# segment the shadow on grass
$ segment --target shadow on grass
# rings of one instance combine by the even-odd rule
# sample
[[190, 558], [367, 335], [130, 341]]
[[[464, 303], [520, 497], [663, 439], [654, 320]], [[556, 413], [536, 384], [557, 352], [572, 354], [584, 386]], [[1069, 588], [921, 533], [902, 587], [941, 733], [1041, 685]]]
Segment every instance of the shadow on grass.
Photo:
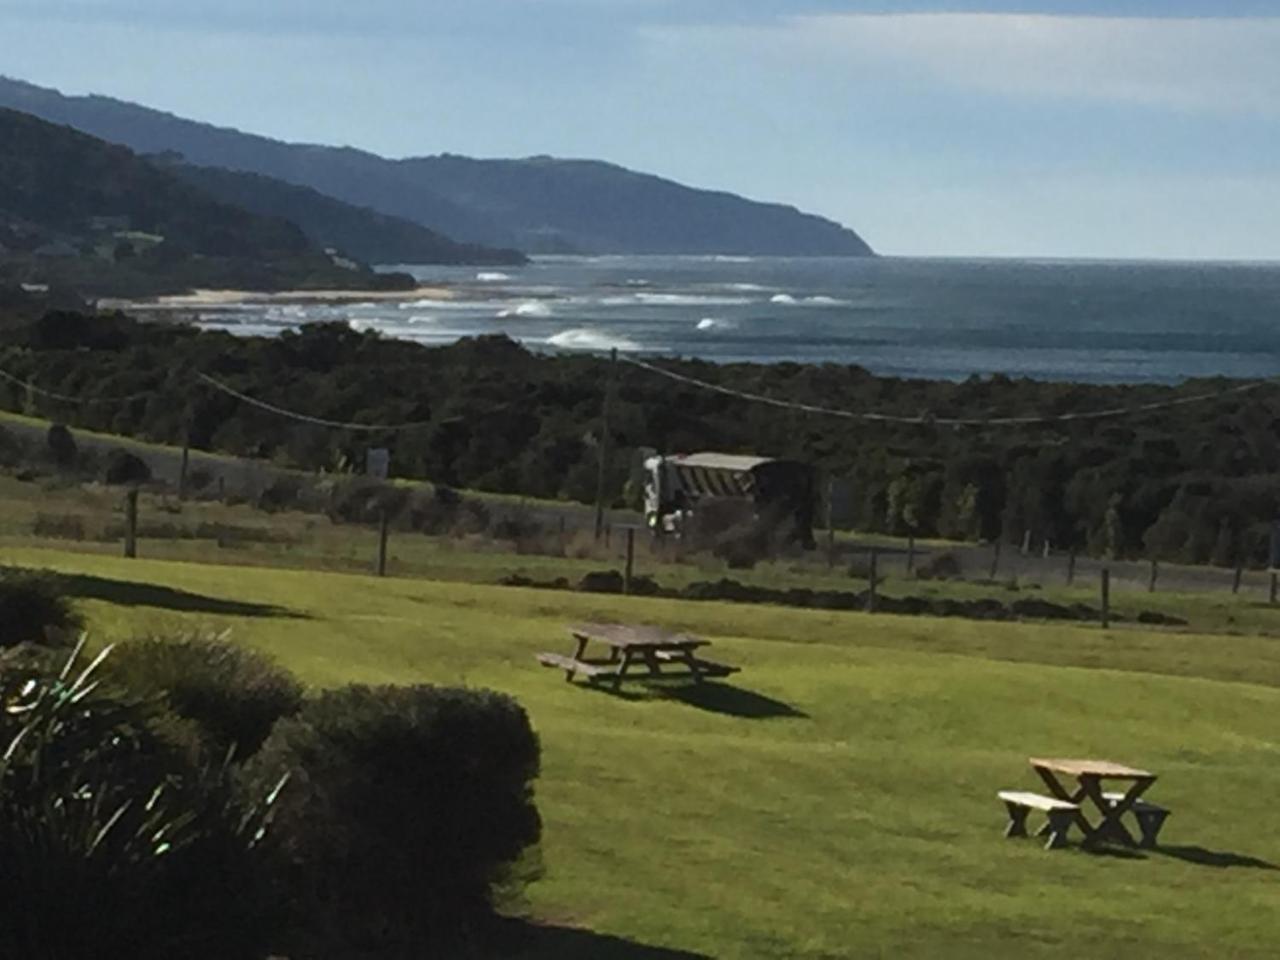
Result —
[[122, 606], [145, 606], [177, 611], [230, 616], [304, 618], [305, 616], [277, 606], [213, 597], [158, 585], [79, 574], [57, 574], [58, 587], [71, 597], [98, 600]]
[[510, 960], [713, 960], [709, 955], [647, 945], [617, 937], [571, 927], [544, 925], [521, 921], [509, 921], [500, 938], [500, 952], [494, 954]]
[[1081, 844], [1079, 850], [1091, 856], [1122, 860], [1144, 860], [1148, 857], [1138, 850], [1105, 844], [1088, 845]]
[[665, 699], [673, 700], [700, 710], [747, 719], [808, 718], [807, 714], [784, 702], [747, 690], [715, 682], [693, 683], [682, 677], [678, 685], [662, 682], [676, 678], [656, 678], [637, 676], [634, 682], [626, 683], [616, 691], [608, 680], [598, 683], [576, 681], [577, 688], [628, 702], [640, 702]]
[[661, 689], [662, 695], [701, 710], [747, 719], [806, 718], [807, 714], [782, 701], [752, 691], [721, 683], [705, 682]]
[[1217, 868], [1225, 868], [1238, 867], [1268, 870], [1280, 869], [1277, 865], [1255, 857], [1229, 852], [1209, 850], [1201, 846], [1159, 846], [1150, 852], [1195, 864]]

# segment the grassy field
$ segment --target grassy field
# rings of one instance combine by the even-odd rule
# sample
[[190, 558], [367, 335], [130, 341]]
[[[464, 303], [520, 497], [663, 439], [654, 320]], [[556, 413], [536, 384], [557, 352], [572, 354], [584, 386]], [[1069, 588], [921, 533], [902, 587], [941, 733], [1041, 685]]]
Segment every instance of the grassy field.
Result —
[[[74, 588], [99, 640], [198, 627], [231, 627], [236, 640], [271, 652], [311, 684], [424, 681], [493, 687], [525, 703], [542, 738], [545, 763], [537, 793], [545, 821], [545, 878], [530, 890], [530, 910], [562, 928], [582, 929], [529, 958], [776, 958], [1065, 956], [1270, 957], [1280, 928], [1280, 838], [1272, 827], [1280, 776], [1280, 641], [1265, 637], [970, 622], [552, 593], [467, 584], [117, 558], [7, 544], [0, 561], [78, 573]], [[1025, 759], [1032, 754], [1101, 756], [1154, 769], [1162, 777], [1148, 796], [1173, 808], [1162, 851], [1128, 856], [1042, 851], [1033, 841], [1005, 841], [995, 789], [1035, 784]], [[533, 662], [535, 651], [567, 649], [566, 624], [587, 617], [652, 622], [699, 632], [714, 640], [714, 656], [744, 667], [733, 683], [622, 698], [573, 686]]]
[[[357, 573], [371, 571], [376, 551], [376, 530], [358, 525], [336, 525], [324, 516], [295, 512], [267, 513], [245, 504], [231, 505], [212, 500], [179, 502], [174, 497], [147, 493], [142, 496], [140, 553], [143, 557], [208, 563]], [[391, 537], [389, 571], [393, 576], [492, 584], [514, 574], [546, 582], [561, 577], [575, 583], [587, 572], [622, 568], [623, 539], [616, 535], [609, 546], [595, 545], [587, 532], [567, 535], [562, 548], [548, 539], [549, 554], [520, 552], [514, 544], [485, 537], [429, 536], [398, 531]], [[122, 491], [101, 486], [22, 481], [0, 474], [0, 547], [52, 546], [99, 555], [120, 555], [123, 535]], [[1129, 622], [1148, 609], [1182, 617], [1194, 631], [1225, 634], [1280, 634], [1280, 607], [1266, 603], [1265, 574], [1249, 573], [1239, 596], [1223, 589], [1183, 592], [1164, 589], [1150, 595], [1144, 586], [1116, 579], [1113, 594], [1113, 610]], [[732, 570], [706, 554], [675, 561], [652, 550], [641, 535], [636, 573], [654, 576], [663, 587], [678, 588], [692, 582], [730, 577], [748, 584], [776, 588], [802, 587], [855, 592], [866, 588], [865, 578], [853, 577], [841, 566], [829, 571], [819, 557], [764, 562], [752, 570]], [[888, 595], [962, 599], [994, 598], [1007, 602], [1032, 596], [1064, 604], [1099, 606], [1097, 583], [1084, 575], [1071, 589], [1060, 578], [1003, 578], [997, 582], [924, 581], [905, 576], [901, 555], [884, 560], [882, 592]]]

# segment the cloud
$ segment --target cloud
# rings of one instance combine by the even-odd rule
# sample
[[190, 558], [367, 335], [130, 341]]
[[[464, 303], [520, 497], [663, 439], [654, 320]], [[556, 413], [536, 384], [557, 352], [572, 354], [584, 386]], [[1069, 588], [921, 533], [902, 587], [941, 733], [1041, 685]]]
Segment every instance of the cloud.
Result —
[[874, 78], [904, 86], [942, 87], [1015, 99], [1045, 99], [1126, 104], [1178, 110], [1273, 112], [1280, 110], [1280, 17], [1230, 18], [1159, 18], [973, 13], [920, 13], [912, 14], [836, 14], [793, 17], [773, 25], [650, 29], [646, 35], [658, 46], [737, 53], [783, 69], [838, 71], [855, 78]]

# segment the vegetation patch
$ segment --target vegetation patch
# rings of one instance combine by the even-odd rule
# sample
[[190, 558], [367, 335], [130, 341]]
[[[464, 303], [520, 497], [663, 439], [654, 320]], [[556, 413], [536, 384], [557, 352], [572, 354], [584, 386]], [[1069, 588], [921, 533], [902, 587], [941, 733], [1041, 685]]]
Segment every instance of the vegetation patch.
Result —
[[72, 604], [60, 591], [57, 574], [8, 566], [0, 566], [0, 647], [10, 647], [26, 643], [44, 644], [54, 637], [79, 629], [82, 621]]

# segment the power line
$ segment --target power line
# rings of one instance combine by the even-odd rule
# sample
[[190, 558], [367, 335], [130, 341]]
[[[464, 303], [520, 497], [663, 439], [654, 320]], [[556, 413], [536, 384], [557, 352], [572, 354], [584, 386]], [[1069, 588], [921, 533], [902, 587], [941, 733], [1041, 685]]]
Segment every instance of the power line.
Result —
[[0, 369], [0, 378], [44, 397], [62, 402], [83, 404], [123, 403], [153, 395], [154, 390], [141, 391], [133, 394], [110, 397], [77, 397], [58, 393], [43, 389], [28, 381], [23, 380]]
[[269, 412], [301, 422], [320, 426], [358, 431], [381, 432], [397, 432], [423, 428], [430, 425], [431, 421], [420, 421], [396, 424], [370, 424], [336, 421], [312, 416], [267, 403], [240, 392], [204, 373], [196, 371], [195, 375], [198, 379], [220, 391], [241, 401]]
[[980, 418], [937, 417], [930, 415], [911, 416], [844, 410], [774, 398], [712, 383], [672, 371], [638, 359], [619, 354], [619, 359], [634, 366], [684, 384], [739, 399], [786, 409], [859, 421], [920, 426], [1025, 426], [1107, 419], [1209, 401], [1228, 396], [1241, 394], [1280, 382], [1280, 377], [1266, 379], [1213, 392], [1131, 406], [1092, 411], [1050, 415]]

